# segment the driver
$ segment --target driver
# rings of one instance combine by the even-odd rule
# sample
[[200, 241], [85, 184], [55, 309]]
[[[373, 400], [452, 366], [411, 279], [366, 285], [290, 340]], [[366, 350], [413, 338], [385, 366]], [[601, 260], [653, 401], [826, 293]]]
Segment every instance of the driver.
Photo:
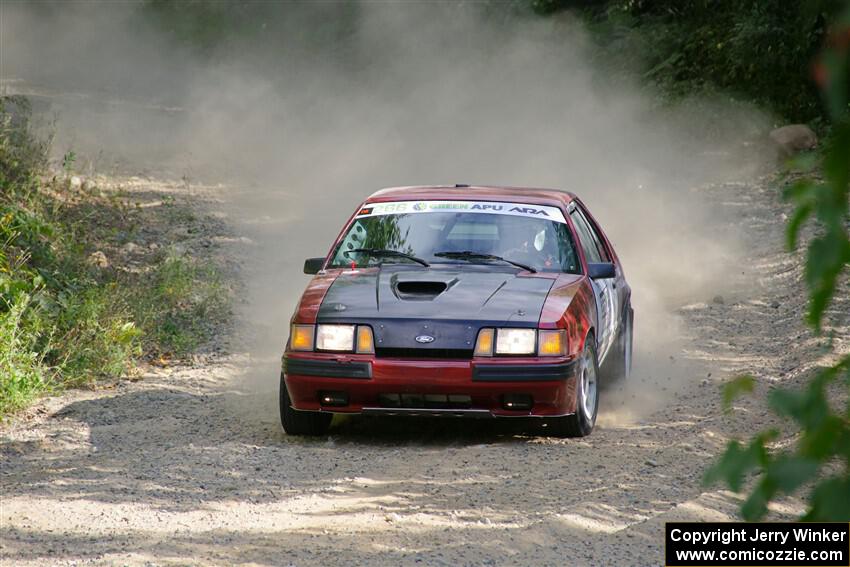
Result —
[[509, 230], [510, 247], [505, 250], [503, 257], [526, 263], [536, 268], [550, 268], [555, 265], [555, 257], [553, 253], [554, 240], [545, 227], [541, 227], [535, 222], [527, 222], [513, 223]]

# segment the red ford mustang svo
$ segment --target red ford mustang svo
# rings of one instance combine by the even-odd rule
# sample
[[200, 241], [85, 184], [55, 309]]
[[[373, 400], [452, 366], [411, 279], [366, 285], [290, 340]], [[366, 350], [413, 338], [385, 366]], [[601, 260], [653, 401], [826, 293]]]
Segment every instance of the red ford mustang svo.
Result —
[[633, 316], [628, 285], [621, 264], [609, 240], [581, 201], [570, 193], [553, 190], [456, 185], [390, 188], [372, 194], [349, 219], [326, 257], [307, 259], [303, 272], [314, 275], [293, 316], [281, 373], [280, 404], [282, 426], [288, 434], [318, 435], [327, 431], [334, 413], [385, 415], [425, 415], [463, 417], [534, 417], [542, 419], [553, 436], [587, 436], [593, 429], [598, 412], [600, 379], [626, 378], [631, 368]]

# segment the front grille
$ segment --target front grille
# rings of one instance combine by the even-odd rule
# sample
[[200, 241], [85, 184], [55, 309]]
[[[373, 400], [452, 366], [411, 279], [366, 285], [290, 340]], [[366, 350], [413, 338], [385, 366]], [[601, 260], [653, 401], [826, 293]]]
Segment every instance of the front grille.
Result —
[[417, 408], [440, 409], [467, 409], [472, 406], [471, 396], [463, 394], [435, 394], [383, 393], [378, 395], [378, 400], [380, 407], [387, 408], [401, 408], [412, 409]]
[[380, 347], [375, 349], [377, 358], [406, 358], [429, 359], [458, 359], [467, 360], [472, 358], [473, 354], [473, 349], [435, 349], [431, 348], [427, 349], [421, 348], [382, 348]]

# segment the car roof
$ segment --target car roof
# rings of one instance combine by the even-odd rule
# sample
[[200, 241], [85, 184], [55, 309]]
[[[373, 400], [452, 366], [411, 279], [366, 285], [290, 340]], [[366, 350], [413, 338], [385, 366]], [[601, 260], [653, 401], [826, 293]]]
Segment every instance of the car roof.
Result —
[[555, 206], [566, 205], [577, 197], [572, 193], [555, 189], [524, 187], [467, 185], [463, 184], [450, 185], [412, 186], [393, 187], [382, 189], [374, 193], [368, 198], [366, 202], [378, 202], [412, 200], [493, 200]]

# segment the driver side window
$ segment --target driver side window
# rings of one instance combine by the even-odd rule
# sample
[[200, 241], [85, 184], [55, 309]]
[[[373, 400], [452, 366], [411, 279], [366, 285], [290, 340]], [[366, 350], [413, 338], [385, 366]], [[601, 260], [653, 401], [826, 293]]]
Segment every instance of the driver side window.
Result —
[[570, 217], [575, 227], [579, 238], [580, 244], [583, 250], [588, 263], [599, 263], [604, 261], [598, 249], [593, 235], [589, 226], [583, 217], [577, 209], [573, 209], [570, 213]]
[[588, 219], [584, 211], [577, 209], [579, 215], [582, 219], [587, 227], [590, 233], [596, 247], [603, 262], [610, 262], [611, 260], [608, 252], [598, 231]]

